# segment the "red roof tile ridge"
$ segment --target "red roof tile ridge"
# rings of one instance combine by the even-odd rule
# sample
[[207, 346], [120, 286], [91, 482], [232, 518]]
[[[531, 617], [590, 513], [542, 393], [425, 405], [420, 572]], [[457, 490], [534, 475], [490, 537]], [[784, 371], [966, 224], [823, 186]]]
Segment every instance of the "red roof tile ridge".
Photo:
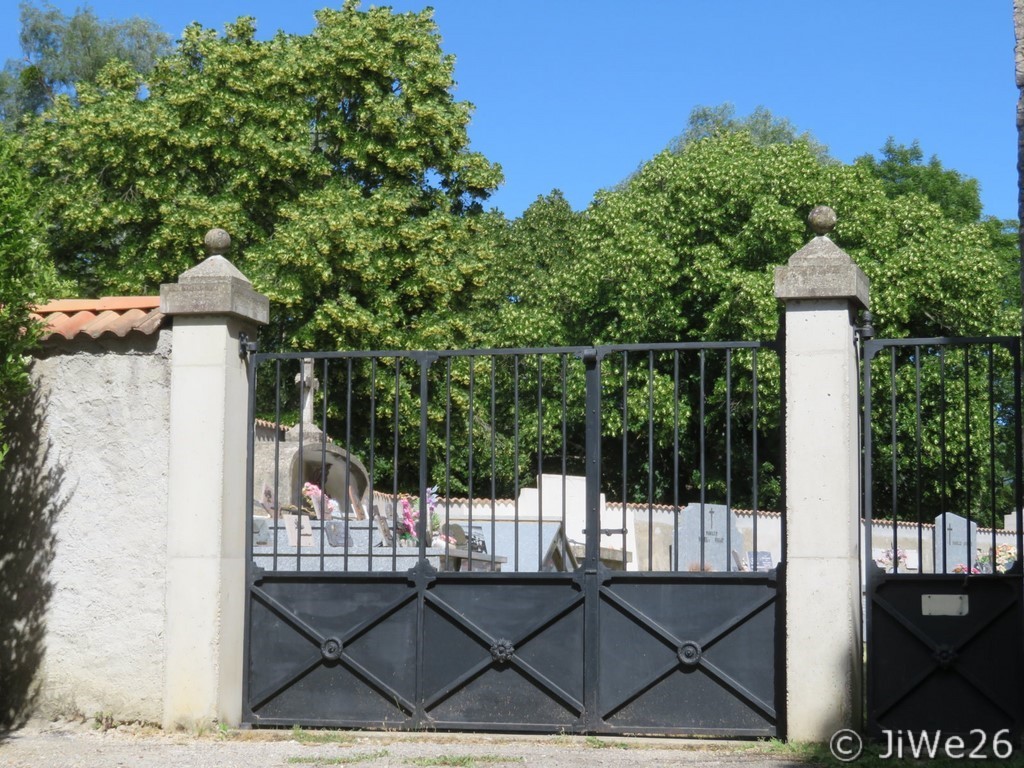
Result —
[[116, 311], [124, 311], [133, 309], [146, 310], [158, 308], [160, 304], [160, 296], [126, 296], [124, 297], [103, 297], [99, 299], [59, 299], [34, 308], [34, 312], [41, 315], [59, 312], [70, 313], [83, 311], [100, 312], [109, 310]]
[[145, 317], [146, 313], [140, 309], [131, 309], [122, 313], [112, 310], [106, 310], [97, 315], [95, 320], [82, 327], [81, 331], [95, 338], [105, 333], [112, 333], [119, 337], [123, 337], [134, 328], [136, 320]]
[[44, 326], [44, 333], [61, 336], [69, 340], [79, 333], [81, 329], [94, 321], [96, 316], [93, 312], [82, 311], [71, 315], [59, 312], [40, 318]]
[[160, 311], [160, 300], [158, 296], [133, 296], [129, 297], [107, 297], [100, 299], [66, 299], [35, 307], [30, 317], [41, 322], [43, 329], [42, 340], [57, 338], [72, 340], [82, 333], [96, 340], [105, 334], [123, 338], [134, 332], [149, 335], [159, 330], [163, 325], [166, 316]]

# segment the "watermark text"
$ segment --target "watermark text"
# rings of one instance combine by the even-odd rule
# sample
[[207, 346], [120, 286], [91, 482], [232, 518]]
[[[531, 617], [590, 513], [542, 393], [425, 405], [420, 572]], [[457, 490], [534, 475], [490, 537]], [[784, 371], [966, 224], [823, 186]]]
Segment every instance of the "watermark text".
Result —
[[[973, 729], [967, 735], [957, 734], [944, 734], [941, 730], [931, 731], [900, 730], [882, 730], [883, 738], [878, 755], [879, 759], [928, 759], [943, 758], [957, 760], [1007, 759], [1013, 754], [1013, 745], [1009, 729], [1003, 729], [991, 734], [981, 729]], [[859, 734], [849, 729], [843, 729], [832, 735], [829, 746], [832, 754], [840, 762], [853, 762], [863, 753], [863, 743]]]

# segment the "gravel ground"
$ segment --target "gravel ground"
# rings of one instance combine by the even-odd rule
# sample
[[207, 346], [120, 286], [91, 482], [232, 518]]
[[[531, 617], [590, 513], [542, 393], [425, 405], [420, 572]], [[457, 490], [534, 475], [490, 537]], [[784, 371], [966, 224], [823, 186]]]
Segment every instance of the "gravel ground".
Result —
[[560, 768], [615, 766], [691, 766], [697, 767], [760, 766], [775, 768], [808, 765], [770, 752], [762, 745], [740, 742], [718, 742], [674, 739], [510, 736], [506, 735], [278, 730], [232, 731], [204, 733], [165, 733], [153, 727], [131, 725], [103, 730], [91, 723], [34, 721], [0, 741], [0, 766], [7, 768], [178, 768], [293, 768], [297, 766], [462, 766], [466, 768], [513, 768], [517, 766]]

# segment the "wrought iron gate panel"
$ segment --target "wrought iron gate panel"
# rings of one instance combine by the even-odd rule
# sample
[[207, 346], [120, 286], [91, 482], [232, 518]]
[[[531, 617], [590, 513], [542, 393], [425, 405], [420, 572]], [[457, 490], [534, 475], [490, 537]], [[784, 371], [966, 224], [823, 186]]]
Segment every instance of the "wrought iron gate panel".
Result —
[[[442, 576], [425, 595], [423, 653], [428, 662], [423, 667], [424, 712], [430, 727], [529, 730], [553, 731], [578, 729], [583, 712], [584, 684], [583, 664], [584, 646], [583, 594], [572, 576], [508, 577], [495, 575], [488, 578]], [[495, 611], [494, 600], [500, 595], [500, 609]]]
[[[601, 588], [600, 643], [601, 670], [598, 711], [607, 731], [617, 732], [682, 733], [701, 735], [770, 736], [778, 734], [776, 663], [776, 631], [782, 624], [777, 597], [778, 585], [774, 575], [745, 574], [728, 577], [706, 575], [633, 577], [611, 576]], [[623, 647], [629, 647], [630, 665], [618, 663]]]
[[[1024, 600], [1021, 571], [1021, 359], [1019, 338], [912, 339], [904, 341], [866, 340], [863, 345], [864, 536], [868, 733], [881, 739], [883, 731], [967, 733], [978, 728], [990, 735], [1007, 728], [1017, 739], [1024, 731]], [[1001, 532], [1004, 512], [1011, 518], [1013, 533]], [[1005, 562], [1011, 550], [1015, 563]]]
[[253, 721], [271, 725], [292, 725], [298, 722], [342, 726], [403, 727], [415, 722], [416, 668], [408, 657], [409, 649], [415, 647], [419, 617], [417, 593], [405, 577], [277, 573], [259, 578], [250, 590], [250, 616], [246, 708]]
[[[897, 727], [909, 732], [941, 730], [946, 733], [968, 733], [974, 728], [992, 734], [1004, 728], [1019, 734], [1024, 703], [1021, 634], [1021, 583], [1019, 579], [973, 580], [966, 588], [962, 580], [906, 576], [881, 582], [873, 593], [872, 664], [872, 724], [879, 729]], [[922, 616], [922, 596], [936, 594], [969, 597], [970, 621], [960, 616]]]
[[[765, 524], [784, 534], [779, 518], [765, 522], [764, 502], [782, 506], [781, 455], [782, 436], [780, 347], [772, 343], [715, 343], [583, 348], [434, 352], [252, 354], [249, 415], [273, 416], [249, 432], [249, 485], [255, 516], [249, 541], [243, 721], [252, 725], [769, 736], [784, 734], [778, 667], [782, 659], [781, 564], [765, 550]], [[586, 476], [585, 516], [573, 519], [567, 500], [569, 475]], [[298, 399], [281, 394], [297, 368]], [[744, 508], [749, 533], [737, 533], [736, 507]], [[536, 495], [529, 511], [519, 506], [525, 490]], [[297, 414], [299, 424], [286, 430], [282, 414]], [[500, 488], [515, 501], [498, 510]], [[259, 370], [272, 390], [256, 387]]]

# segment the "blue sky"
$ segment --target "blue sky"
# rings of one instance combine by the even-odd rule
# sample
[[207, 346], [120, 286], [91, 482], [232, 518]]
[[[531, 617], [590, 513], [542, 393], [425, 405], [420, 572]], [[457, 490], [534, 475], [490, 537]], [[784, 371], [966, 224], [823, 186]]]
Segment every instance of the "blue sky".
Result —
[[[843, 162], [879, 149], [889, 135], [906, 144], [918, 139], [926, 156], [936, 154], [946, 166], [979, 180], [986, 214], [1016, 218], [1016, 143], [1011, 0], [855, 0], [814, 4], [801, 0], [504, 0], [434, 0], [435, 16], [446, 52], [456, 55], [457, 97], [477, 105], [469, 131], [474, 148], [504, 167], [506, 182], [490, 201], [511, 216], [517, 216], [538, 196], [560, 187], [577, 210], [586, 206], [596, 190], [616, 184], [682, 132], [693, 107], [731, 102], [741, 116], [762, 105], [817, 137]], [[329, 4], [321, 0], [184, 0], [141, 3], [137, 0], [95, 0], [89, 4], [102, 19], [120, 19], [135, 15], [151, 18], [175, 38], [191, 20], [218, 29], [241, 14], [256, 16], [260, 37], [270, 37], [277, 30], [306, 34], [314, 26], [313, 11]], [[0, 0], [0, 60], [18, 56], [18, 2]], [[397, 10], [419, 10], [428, 3], [401, 0], [390, 4]], [[84, 2], [56, 0], [52, 4], [69, 13]]]

